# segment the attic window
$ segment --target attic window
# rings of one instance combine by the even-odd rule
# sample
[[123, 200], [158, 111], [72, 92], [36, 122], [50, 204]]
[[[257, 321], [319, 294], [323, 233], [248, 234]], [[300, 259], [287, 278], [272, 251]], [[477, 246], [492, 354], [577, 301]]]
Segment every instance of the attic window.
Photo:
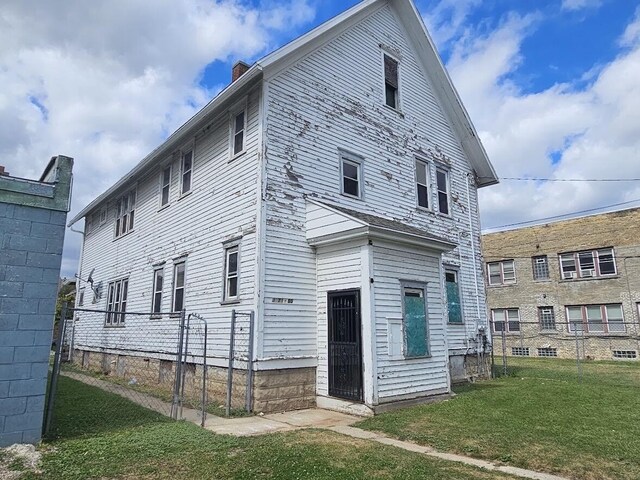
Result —
[[161, 176], [161, 206], [164, 206], [168, 204], [170, 199], [171, 170], [171, 165], [169, 165], [163, 169]]
[[181, 196], [191, 191], [192, 176], [193, 158], [193, 151], [189, 150], [183, 154], [182, 159], [182, 164], [181, 175], [182, 179], [181, 184]]
[[384, 67], [385, 89], [385, 104], [394, 109], [398, 109], [398, 89], [399, 85], [398, 78], [398, 61], [386, 54], [384, 54]]
[[233, 131], [232, 140], [232, 156], [238, 155], [244, 151], [245, 147], [246, 114], [245, 109], [234, 114], [232, 118], [232, 133]]

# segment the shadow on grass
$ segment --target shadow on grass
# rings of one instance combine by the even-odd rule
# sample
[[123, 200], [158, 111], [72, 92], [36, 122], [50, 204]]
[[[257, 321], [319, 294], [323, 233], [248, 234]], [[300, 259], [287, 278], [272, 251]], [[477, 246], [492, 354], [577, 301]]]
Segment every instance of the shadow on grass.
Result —
[[58, 381], [58, 389], [55, 401], [51, 427], [46, 439], [48, 441], [67, 439], [85, 435], [94, 435], [121, 429], [156, 423], [173, 421], [165, 416], [140, 406], [118, 395], [113, 394], [61, 375]]

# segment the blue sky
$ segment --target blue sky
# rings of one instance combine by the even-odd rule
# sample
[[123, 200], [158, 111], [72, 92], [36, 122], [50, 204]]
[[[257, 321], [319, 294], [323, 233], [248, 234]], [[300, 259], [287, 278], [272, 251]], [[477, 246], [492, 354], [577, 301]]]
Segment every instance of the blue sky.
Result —
[[[63, 3], [32, 0], [8, 0], [0, 10], [0, 159], [13, 176], [38, 177], [52, 154], [65, 154], [76, 158], [72, 215], [106, 189], [228, 84], [231, 66], [237, 58], [252, 62], [356, 3], [321, 0], [156, 0], [151, 4], [145, 0], [69, 0]], [[639, 178], [640, 170], [640, 2], [628, 0], [417, 0], [417, 5], [500, 177], [584, 178]], [[483, 228], [488, 228], [613, 204], [640, 205], [640, 183], [507, 181], [479, 192]], [[80, 236], [68, 233], [62, 273], [72, 276], [79, 254]]]

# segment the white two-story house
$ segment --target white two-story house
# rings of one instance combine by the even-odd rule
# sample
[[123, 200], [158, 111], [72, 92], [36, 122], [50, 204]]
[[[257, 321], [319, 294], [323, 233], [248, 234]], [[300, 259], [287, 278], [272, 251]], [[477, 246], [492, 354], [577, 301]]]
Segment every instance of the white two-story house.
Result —
[[[452, 382], [477, 373], [471, 370], [484, 351], [478, 331], [487, 324], [481, 251], [477, 188], [497, 183], [497, 177], [412, 0], [366, 0], [250, 66], [237, 63], [232, 83], [121, 179], [80, 212], [70, 224], [86, 219], [80, 270], [105, 283], [105, 292], [91, 307], [114, 311], [124, 307], [115, 295], [126, 299], [126, 309], [139, 312], [195, 311], [207, 320], [210, 331], [207, 363], [214, 369], [227, 366], [231, 309], [255, 312], [254, 360], [256, 410], [275, 410], [316, 405], [369, 413], [390, 403], [449, 393]], [[314, 395], [291, 399], [296, 389], [281, 388], [260, 404], [261, 389], [268, 389], [272, 376], [309, 381]], [[127, 328], [118, 318], [105, 316], [105, 337], [115, 326]]]

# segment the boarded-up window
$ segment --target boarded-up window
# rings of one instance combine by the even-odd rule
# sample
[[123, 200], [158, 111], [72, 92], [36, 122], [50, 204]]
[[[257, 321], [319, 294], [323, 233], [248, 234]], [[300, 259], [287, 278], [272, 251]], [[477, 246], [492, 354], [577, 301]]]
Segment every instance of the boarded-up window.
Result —
[[460, 324], [463, 323], [462, 312], [460, 298], [460, 291], [457, 272], [452, 270], [447, 270], [445, 273], [445, 280], [448, 310], [448, 323]]
[[428, 329], [427, 325], [426, 308], [425, 289], [421, 287], [415, 288], [409, 285], [404, 285], [402, 290], [403, 304], [404, 357], [408, 358], [423, 357], [429, 355]]
[[387, 106], [396, 109], [398, 106], [398, 61], [385, 54], [384, 59], [385, 92], [385, 102]]

